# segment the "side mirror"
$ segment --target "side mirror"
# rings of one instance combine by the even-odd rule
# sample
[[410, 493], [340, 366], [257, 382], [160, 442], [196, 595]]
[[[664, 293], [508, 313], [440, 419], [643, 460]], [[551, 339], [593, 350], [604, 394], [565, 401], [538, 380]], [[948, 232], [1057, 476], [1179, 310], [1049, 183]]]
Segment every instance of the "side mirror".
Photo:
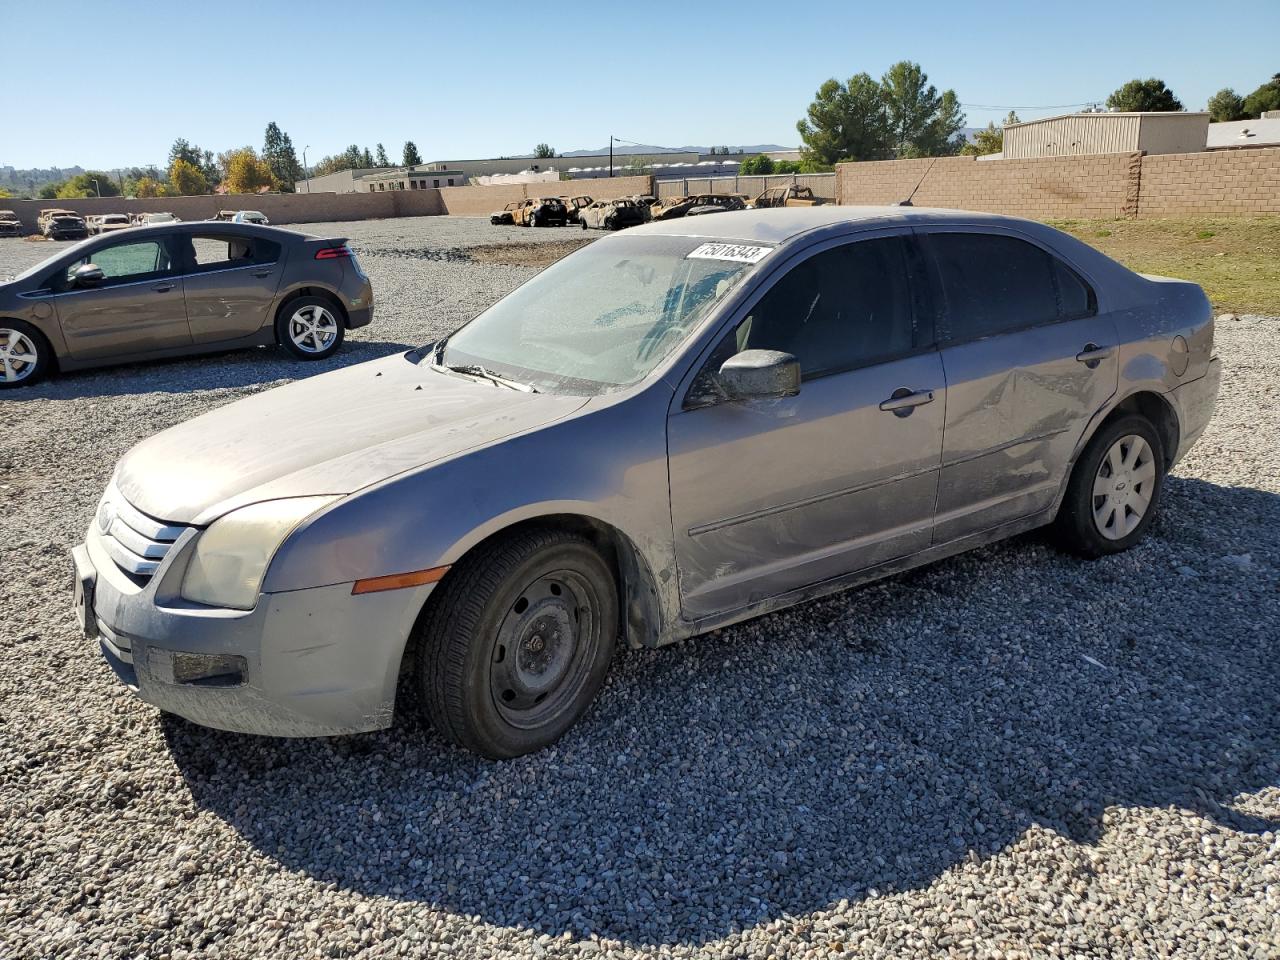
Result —
[[799, 362], [794, 355], [778, 351], [749, 349], [730, 357], [721, 367], [717, 379], [728, 400], [773, 399], [794, 396], [800, 392], [801, 375]]
[[102, 269], [93, 263], [81, 265], [73, 271], [72, 278], [76, 287], [93, 287], [102, 283], [105, 278]]

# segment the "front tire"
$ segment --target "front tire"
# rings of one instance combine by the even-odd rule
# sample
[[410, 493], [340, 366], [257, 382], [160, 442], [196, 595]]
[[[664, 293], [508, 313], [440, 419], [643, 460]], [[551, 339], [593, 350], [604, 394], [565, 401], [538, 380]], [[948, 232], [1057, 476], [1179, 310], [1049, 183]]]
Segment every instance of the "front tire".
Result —
[[510, 535], [460, 561], [448, 574], [424, 622], [417, 665], [418, 684], [428, 718], [445, 739], [492, 759], [508, 759], [538, 750], [556, 741], [586, 710], [603, 684], [613, 653], [618, 627], [617, 591], [611, 569], [592, 544], [580, 536], [551, 529], [534, 529]]
[[281, 309], [276, 320], [275, 329], [277, 342], [298, 359], [310, 361], [327, 359], [338, 350], [344, 340], [344, 321], [340, 311], [332, 301], [321, 297], [305, 296], [288, 301]]
[[33, 385], [45, 376], [52, 361], [52, 349], [46, 339], [36, 327], [24, 321], [15, 319], [0, 319], [0, 389], [10, 389]]
[[1144, 537], [1156, 513], [1163, 487], [1165, 464], [1163, 445], [1159, 433], [1147, 419], [1136, 415], [1121, 418], [1101, 428], [1089, 442], [1075, 465], [1064, 499], [1054, 523], [1054, 536], [1059, 546], [1068, 552], [1091, 559], [1127, 550]]

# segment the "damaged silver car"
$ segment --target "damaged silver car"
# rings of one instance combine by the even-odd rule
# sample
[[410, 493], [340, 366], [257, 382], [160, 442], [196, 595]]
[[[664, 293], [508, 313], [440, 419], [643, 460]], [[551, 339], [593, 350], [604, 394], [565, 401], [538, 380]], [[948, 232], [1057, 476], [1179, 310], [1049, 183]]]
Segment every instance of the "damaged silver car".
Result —
[[442, 737], [492, 758], [513, 757], [555, 742], [586, 710], [601, 687], [617, 642], [652, 648], [1046, 525], [1063, 547], [1089, 558], [1127, 549], [1147, 534], [1166, 473], [1206, 429], [1219, 385], [1210, 306], [1196, 284], [1136, 275], [1085, 244], [1039, 223], [955, 211], [827, 206], [738, 213], [644, 225], [589, 245], [536, 276], [443, 341], [250, 396], [143, 441], [121, 460], [75, 558], [75, 611], [118, 675], [150, 703], [205, 725], [265, 735], [325, 735], [370, 730], [392, 723], [398, 678], [408, 676]]

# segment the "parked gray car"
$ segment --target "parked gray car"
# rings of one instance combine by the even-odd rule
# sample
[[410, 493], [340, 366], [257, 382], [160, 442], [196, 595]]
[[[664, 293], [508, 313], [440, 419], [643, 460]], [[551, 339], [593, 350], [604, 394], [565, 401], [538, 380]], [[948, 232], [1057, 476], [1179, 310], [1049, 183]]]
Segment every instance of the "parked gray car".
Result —
[[617, 640], [652, 648], [1048, 524], [1063, 547], [1090, 558], [1132, 547], [1150, 527], [1166, 472], [1206, 429], [1219, 385], [1210, 306], [1196, 284], [1135, 275], [1090, 247], [1039, 223], [944, 210], [829, 207], [727, 213], [644, 225], [589, 245], [541, 273], [444, 341], [248, 397], [143, 441], [121, 460], [75, 559], [75, 611], [118, 675], [159, 708], [217, 728], [272, 735], [350, 734], [391, 724], [400, 672], [410, 670], [431, 721], [445, 738], [490, 757], [512, 757], [554, 742], [587, 708], [603, 682]]
[[129, 229], [82, 242], [29, 269], [11, 282], [0, 284], [0, 389], [31, 385], [53, 369], [70, 370], [121, 362], [188, 355], [277, 342], [301, 360], [325, 359], [341, 346], [345, 330], [370, 323], [372, 316], [372, 287], [343, 238], [316, 238], [291, 231], [240, 224], [174, 222]]

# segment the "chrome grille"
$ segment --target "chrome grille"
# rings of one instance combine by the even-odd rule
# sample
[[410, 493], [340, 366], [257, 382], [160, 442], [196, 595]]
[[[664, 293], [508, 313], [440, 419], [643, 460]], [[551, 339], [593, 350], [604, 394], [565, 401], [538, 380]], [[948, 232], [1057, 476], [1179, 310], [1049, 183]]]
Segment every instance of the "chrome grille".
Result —
[[148, 578], [155, 572], [176, 540], [187, 528], [183, 526], [169, 525], [141, 513], [112, 489], [100, 504], [96, 521], [104, 549], [119, 568], [135, 577]]

